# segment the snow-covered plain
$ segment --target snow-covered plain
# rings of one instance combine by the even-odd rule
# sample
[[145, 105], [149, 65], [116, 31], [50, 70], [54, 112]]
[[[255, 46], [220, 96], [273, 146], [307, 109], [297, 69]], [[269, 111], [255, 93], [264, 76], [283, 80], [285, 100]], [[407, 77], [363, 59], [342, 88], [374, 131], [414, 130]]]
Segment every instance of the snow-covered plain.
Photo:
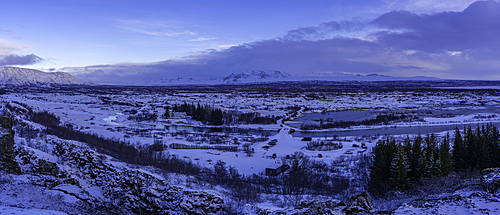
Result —
[[[175, 143], [193, 146], [236, 146], [236, 152], [212, 149], [175, 149], [169, 146], [163, 152], [211, 169], [218, 160], [223, 161], [226, 165], [235, 167], [241, 174], [263, 174], [266, 168], [281, 166], [287, 156], [299, 150], [313, 160], [327, 164], [337, 164], [338, 173], [352, 179], [351, 184], [360, 172], [354, 172], [348, 164], [342, 165], [337, 162], [347, 162], [361, 155], [367, 155], [378, 140], [388, 138], [378, 134], [368, 134], [367, 130], [376, 130], [383, 134], [396, 128], [408, 128], [410, 133], [393, 135], [397, 138], [419, 134], [410, 130], [416, 127], [443, 128], [436, 135], [441, 136], [453, 130], [454, 126], [461, 128], [465, 125], [471, 125], [500, 122], [500, 95], [497, 91], [439, 90], [422, 91], [352, 90], [339, 91], [333, 90], [278, 90], [210, 88], [151, 88], [117, 87], [105, 88], [93, 88], [47, 89], [32, 89], [14, 90], [0, 97], [2, 105], [8, 104], [20, 110], [26, 109], [22, 105], [28, 105], [38, 110], [53, 113], [60, 118], [62, 123], [82, 132], [93, 133], [106, 138], [113, 138], [126, 141], [135, 146], [146, 146], [158, 143], [168, 146]], [[26, 193], [31, 188], [24, 185], [31, 181], [24, 176], [8, 180], [16, 184], [11, 190], [3, 190], [4, 195], [0, 195], [0, 214], [63, 214], [65, 204], [70, 206], [79, 202], [73, 195], [83, 189], [87, 195], [102, 198], [102, 188], [83, 184], [79, 187], [66, 184], [57, 186], [53, 189], [40, 189], [40, 196], [22, 198], [19, 194]], [[263, 116], [274, 116], [279, 118], [275, 124], [249, 124], [238, 122], [221, 126], [212, 126], [175, 112], [176, 117], [162, 118], [163, 114], [174, 105], [182, 103], [207, 105], [234, 113], [257, 113]], [[382, 113], [409, 114], [417, 118], [410, 121], [400, 121], [377, 125], [361, 125], [344, 128], [334, 128], [308, 131], [300, 129], [304, 122], [301, 117], [315, 115], [308, 123], [321, 124], [320, 120], [327, 120], [328, 112], [343, 112], [357, 109], [359, 113], [376, 115]], [[143, 172], [174, 185], [223, 193], [224, 189], [216, 186], [193, 184], [194, 179], [190, 176], [175, 174], [166, 175], [158, 174], [151, 167], [141, 167], [133, 170]], [[15, 141], [29, 148], [37, 157], [53, 163], [60, 162], [59, 158], [49, 153], [51, 149], [28, 146], [45, 140], [32, 140], [18, 136]], [[343, 145], [341, 149], [321, 151], [306, 149], [309, 142], [301, 140], [309, 135], [313, 141], [324, 141]], [[440, 213], [457, 212], [482, 213], [480, 209], [471, 209], [465, 204], [455, 206], [447, 204], [436, 210]], [[129, 119], [132, 110], [159, 115], [157, 121], [137, 121]], [[400, 213], [432, 213], [437, 212], [411, 205], [404, 205], [395, 212]], [[486, 203], [479, 197], [471, 196], [470, 201], [495, 213], [497, 204]], [[58, 207], [42, 208], [35, 198], [43, 198], [64, 204], [49, 203]], [[107, 163], [119, 169], [131, 168], [126, 164], [107, 157]], [[38, 124], [20, 118], [16, 120], [39, 130], [44, 129]], [[267, 201], [258, 205], [263, 207], [281, 209]], [[343, 131], [357, 131], [359, 135], [336, 135]], [[77, 146], [85, 144], [73, 141]], [[218, 132], [227, 128], [227, 132]], [[276, 144], [269, 144], [274, 139]], [[49, 143], [43, 147], [51, 147]]]
[[[491, 91], [480, 93], [473, 91], [450, 92], [430, 91], [426, 93], [409, 91], [372, 91], [320, 92], [241, 90], [212, 90], [204, 93], [194, 89], [146, 91], [132, 88], [108, 92], [101, 90], [83, 90], [10, 93], [1, 97], [4, 102], [18, 102], [56, 114], [60, 118], [62, 123], [72, 125], [75, 129], [109, 138], [115, 138], [127, 141], [133, 144], [153, 144], [155, 140], [167, 145], [174, 143], [189, 145], [214, 145], [207, 135], [218, 136], [224, 140], [216, 145], [233, 145], [239, 147], [238, 151], [232, 152], [203, 149], [168, 149], [164, 152], [178, 156], [204, 166], [211, 166], [218, 160], [224, 161], [227, 165], [234, 166], [242, 174], [262, 173], [266, 167], [274, 167], [282, 163], [280, 159], [297, 151], [302, 151], [313, 159], [330, 163], [340, 157], [367, 153], [382, 136], [347, 136], [332, 140], [334, 131], [352, 130], [381, 129], [386, 131], [392, 127], [409, 127], [455, 125], [461, 128], [467, 124], [500, 122], [499, 95]], [[192, 128], [213, 128], [215, 127], [187, 118], [164, 118], [160, 117], [165, 111], [164, 107], [182, 103], [207, 105], [227, 111], [246, 113], [258, 113], [263, 116], [276, 116], [282, 118], [275, 124], [264, 125], [239, 123], [225, 126], [242, 129], [251, 129], [249, 133], [225, 133], [192, 131]], [[353, 110], [378, 111], [420, 112], [427, 113], [419, 115], [420, 120], [409, 122], [395, 122], [388, 125], [364, 125], [351, 127], [309, 131], [300, 131], [300, 117], [310, 114], [332, 111]], [[301, 141], [302, 136], [307, 136], [307, 132], [323, 132], [325, 137], [316, 137], [312, 140], [327, 140], [339, 142], [343, 145], [343, 149], [327, 151], [313, 151], [304, 149], [308, 141]], [[138, 122], [128, 119], [130, 109], [154, 113], [160, 116], [157, 121], [146, 121]], [[242, 149], [246, 143], [253, 152], [251, 156]], [[267, 148], [269, 140], [277, 139], [277, 145]], [[434, 114], [443, 111], [451, 114], [445, 115]], [[358, 146], [363, 144], [367, 145], [368, 151]], [[267, 137], [262, 131], [273, 131]], [[302, 135], [293, 135], [292, 129]], [[276, 153], [276, 158], [271, 157]]]

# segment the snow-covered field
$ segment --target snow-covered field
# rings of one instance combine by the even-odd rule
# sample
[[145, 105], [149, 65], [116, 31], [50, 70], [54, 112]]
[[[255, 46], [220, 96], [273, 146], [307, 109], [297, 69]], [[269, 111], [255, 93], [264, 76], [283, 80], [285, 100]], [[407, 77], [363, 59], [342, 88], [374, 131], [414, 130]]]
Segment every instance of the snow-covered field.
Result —
[[[419, 134], [418, 128], [432, 128], [439, 137], [453, 131], [455, 126], [462, 129], [464, 125], [472, 125], [488, 123], [500, 123], [500, 94], [495, 91], [439, 90], [426, 92], [418, 91], [341, 91], [329, 90], [307, 91], [293, 90], [289, 91], [245, 89], [152, 88], [148, 90], [141, 88], [101, 88], [97, 87], [70, 90], [46, 89], [16, 90], [0, 96], [2, 107], [9, 105], [22, 112], [27, 104], [39, 111], [46, 111], [59, 117], [62, 124], [82, 132], [96, 134], [101, 137], [125, 141], [136, 147], [152, 146], [158, 143], [166, 147], [161, 153], [189, 161], [200, 166], [211, 168], [219, 161], [233, 167], [242, 175], [264, 174], [266, 168], [280, 167], [293, 154], [300, 151], [314, 161], [332, 166], [332, 174], [339, 174], [349, 179], [348, 185], [354, 188], [361, 174], [352, 168], [352, 164], [363, 155], [368, 155], [379, 140], [387, 138], [384, 134], [403, 129], [403, 133], [392, 133], [396, 139]], [[5, 186], [0, 197], [0, 214], [66, 214], [59, 211], [72, 211], [67, 208], [81, 206], [85, 196], [108, 201], [111, 197], [102, 197], [105, 189], [114, 189], [111, 183], [97, 186], [95, 181], [87, 178], [85, 170], [76, 169], [75, 165], [53, 153], [55, 145], [51, 141], [68, 142], [49, 135], [49, 139], [35, 139], [17, 131], [15, 142], [33, 153], [36, 158], [57, 164], [62, 171], [70, 172], [79, 181], [80, 185], [61, 184], [49, 189], [29, 185], [35, 180], [26, 174], [0, 180]], [[225, 188], [198, 181], [192, 176], [170, 173], [159, 173], [152, 167], [139, 167], [127, 164], [107, 156], [96, 153], [94, 157], [99, 157], [113, 174], [117, 172], [138, 173], [141, 177], [150, 178], [174, 186], [183, 187], [174, 189], [194, 190], [188, 195], [197, 195], [195, 190], [205, 190], [209, 193], [225, 193]], [[233, 114], [253, 114], [277, 119], [275, 124], [255, 124], [229, 119], [231, 123], [220, 126], [209, 125], [178, 112], [172, 112], [173, 105], [185, 104], [205, 105]], [[494, 214], [497, 204], [467, 193], [467, 202], [447, 204], [438, 201], [433, 210], [411, 205], [402, 205], [396, 213], [482, 213], [484, 207]], [[392, 121], [378, 124], [307, 130], [300, 130], [305, 123], [318, 124], [343, 120], [329, 117], [327, 113], [335, 112], [341, 115], [350, 110], [357, 110], [349, 113], [376, 116], [391, 114], [412, 116], [405, 120]], [[157, 115], [157, 120], [138, 121], [131, 118], [136, 112]], [[30, 128], [41, 131], [44, 127], [19, 116], [17, 121]], [[269, 201], [258, 204], [258, 207], [282, 209]], [[321, 142], [341, 147], [319, 147], [312, 144]], [[205, 148], [212, 149], [178, 149], [176, 145]], [[88, 150], [84, 143], [67, 141], [84, 149]], [[279, 198], [270, 194], [262, 194], [264, 199]], [[215, 149], [229, 145], [235, 150]], [[29, 195], [31, 189], [36, 189], [37, 195]], [[162, 117], [167, 110], [172, 117]], [[348, 130], [353, 135], [341, 135]], [[117, 173], [114, 179], [123, 179]]]
[[[318, 130], [300, 132], [300, 117], [313, 113], [348, 110], [398, 111], [405, 113], [427, 113], [419, 115], [419, 120], [408, 122], [396, 122], [380, 125], [363, 125], [346, 128], [335, 128], [320, 130], [323, 134], [317, 134], [313, 140], [331, 140], [335, 134], [330, 132], [348, 130], [373, 130], [380, 129], [382, 134], [393, 128], [451, 125], [461, 127], [466, 124], [500, 122], [500, 95], [490, 92], [479, 94], [473, 91], [455, 92], [430, 92], [426, 93], [407, 91], [373, 92], [369, 91], [359, 92], [274, 92], [253, 90], [227, 90], [204, 92], [193, 90], [177, 90], [141, 91], [128, 88], [122, 91], [115, 90], [111, 92], [79, 90], [25, 93], [10, 93], [1, 97], [4, 102], [18, 102], [56, 114], [64, 124], [70, 124], [77, 130], [97, 134], [104, 137], [128, 141], [133, 144], [150, 145], [157, 141], [167, 145], [174, 143], [189, 145], [214, 145], [206, 135], [216, 135], [223, 136], [221, 142], [215, 145], [230, 145], [237, 146], [239, 150], [231, 152], [205, 149], [167, 149], [164, 153], [174, 154], [204, 166], [211, 166], [219, 159], [229, 165], [236, 167], [240, 173], [247, 174], [263, 172], [266, 167], [274, 167], [282, 163], [280, 159], [297, 151], [302, 151], [313, 159], [329, 163], [342, 156], [351, 156], [360, 153], [368, 153], [381, 136], [359, 137], [363, 135], [343, 137], [335, 140], [343, 145], [343, 149], [327, 151], [313, 151], [304, 149], [308, 141], [301, 141], [302, 136], [307, 136], [307, 132], [318, 132]], [[186, 118], [164, 118], [160, 117], [165, 111], [164, 107], [182, 103], [207, 105], [227, 111], [243, 113], [258, 113], [262, 116], [276, 116], [282, 118], [275, 124], [253, 124], [239, 123], [222, 126], [243, 129], [250, 129], [250, 133], [213, 133], [190, 131], [194, 128], [214, 128], [201, 122]], [[155, 113], [160, 116], [157, 121], [146, 121], [138, 122], [128, 119], [131, 110], [135, 110]], [[266, 149], [269, 140], [277, 139], [277, 144]], [[274, 132], [270, 137], [258, 132], [262, 130]], [[245, 144], [254, 153], [247, 153], [242, 149]], [[291, 128], [302, 135], [290, 134]], [[445, 112], [449, 115], [428, 114], [432, 112], [437, 113]], [[363, 144], [367, 145], [368, 151], [358, 146]]]

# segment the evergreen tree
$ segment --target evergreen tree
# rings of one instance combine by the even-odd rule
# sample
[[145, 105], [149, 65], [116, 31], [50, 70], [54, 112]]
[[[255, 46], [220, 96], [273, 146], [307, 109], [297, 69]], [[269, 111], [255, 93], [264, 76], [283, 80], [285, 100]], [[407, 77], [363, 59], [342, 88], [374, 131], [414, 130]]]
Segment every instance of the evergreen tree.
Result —
[[500, 139], [500, 134], [497, 128], [491, 123], [487, 125], [488, 133], [487, 139], [489, 155], [489, 161], [490, 163], [488, 167], [500, 167], [500, 147], [499, 143]]
[[169, 111], [166, 111], [163, 115], [164, 120], [165, 119], [167, 119], [171, 116], [170, 115]]
[[168, 106], [164, 106], [165, 113], [163, 114], [163, 118], [165, 118], [166, 119], [170, 117], [170, 113], [169, 108]]
[[198, 103], [196, 108], [195, 111], [195, 118], [198, 120], [205, 120], [204, 117], [205, 112], [204, 107], [201, 106], [200, 103]]
[[453, 167], [452, 164], [452, 159], [451, 161], [452, 156], [450, 153], [449, 135], [448, 132], [443, 140], [443, 142], [440, 146], [439, 161], [440, 166], [439, 167], [441, 175], [442, 176], [446, 176], [451, 172]]
[[459, 129], [457, 127], [455, 128], [454, 143], [452, 153], [453, 166], [455, 171], [465, 171], [467, 168], [467, 164], [466, 162], [467, 160], [466, 155], [467, 157], [466, 147], [463, 140]]
[[[408, 164], [410, 169], [413, 168], [411, 160], [412, 162], [413, 158], [412, 143], [412, 142], [409, 136], [407, 136], [404, 140], [403, 148], [406, 154], [406, 156], [408, 160]], [[408, 178], [411, 182], [413, 180], [415, 176], [413, 171], [409, 171], [408, 174]]]
[[393, 157], [390, 168], [391, 174], [391, 178], [392, 187], [397, 189], [401, 191], [406, 191], [408, 187], [409, 177], [408, 179], [409, 166], [410, 166], [403, 147], [400, 143], [397, 146], [397, 150], [393, 156]]
[[214, 125], [222, 125], [223, 123], [223, 115], [222, 110], [218, 109], [215, 109], [210, 112], [209, 122]]
[[466, 150], [466, 156], [465, 160], [467, 161], [466, 164], [466, 169], [467, 171], [471, 171], [475, 169], [478, 164], [478, 160], [476, 154], [477, 156], [476, 140], [474, 132], [470, 126], [468, 128], [464, 129], [464, 143]]
[[478, 159], [478, 163], [479, 169], [476, 170], [481, 170], [491, 166], [491, 163], [489, 155], [489, 143], [487, 143], [488, 131], [488, 130], [483, 124], [480, 129], [478, 125], [478, 129], [476, 132], [476, 141], [478, 149], [477, 153]]
[[425, 139], [426, 146], [424, 151], [425, 153], [424, 168], [424, 172], [423, 176], [428, 177], [439, 175], [437, 162], [439, 157], [439, 155], [437, 151], [436, 142], [436, 138], [434, 134], [428, 134]]
[[371, 192], [375, 195], [382, 195], [386, 193], [391, 187], [390, 176], [391, 176], [390, 167], [396, 150], [395, 140], [390, 140], [389, 138], [383, 141], [379, 141], [376, 146], [372, 149], [373, 157], [373, 164], [371, 168], [370, 175], [370, 188]]
[[423, 139], [420, 134], [414, 138], [412, 147], [411, 151], [412, 157], [411, 155], [410, 165], [410, 169], [411, 169], [410, 173], [410, 177], [412, 180], [416, 180], [422, 176], [423, 174], [423, 166], [424, 158], [422, 149], [422, 145]]

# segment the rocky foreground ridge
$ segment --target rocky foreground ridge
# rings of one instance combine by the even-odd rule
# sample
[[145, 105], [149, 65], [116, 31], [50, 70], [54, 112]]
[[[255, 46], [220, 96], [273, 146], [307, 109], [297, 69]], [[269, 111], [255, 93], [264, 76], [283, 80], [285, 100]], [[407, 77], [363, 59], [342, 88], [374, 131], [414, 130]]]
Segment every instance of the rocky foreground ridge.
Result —
[[55, 211], [59, 214], [189, 214], [197, 215], [214, 214], [223, 214], [224, 199], [217, 193], [209, 191], [193, 190], [178, 186], [171, 185], [159, 175], [137, 168], [133, 168], [126, 164], [92, 150], [84, 143], [66, 140], [51, 135], [39, 136], [44, 127], [16, 116], [15, 122], [24, 126], [23, 133], [31, 135], [33, 139], [15, 137], [12, 129], [13, 121], [10, 116], [0, 116], [0, 156], [0, 206], [1, 210], [10, 210], [14, 209], [30, 213], [35, 209], [39, 210], [44, 209]]
[[[394, 214], [398, 215], [415, 214], [464, 214], [500, 214], [500, 168], [491, 168], [483, 171], [483, 175], [481, 179], [475, 179], [464, 181], [462, 189], [458, 190], [453, 193], [445, 193], [417, 198], [409, 199], [394, 210], [377, 210], [374, 206], [372, 199], [367, 192], [356, 195], [344, 201], [335, 200], [321, 201], [305, 201], [295, 207], [286, 209], [262, 207], [248, 204], [244, 211], [245, 215], [310, 215], [317, 214], [330, 215], [353, 214]], [[390, 204], [390, 200], [384, 203]], [[384, 202], [378, 201], [379, 204]]]

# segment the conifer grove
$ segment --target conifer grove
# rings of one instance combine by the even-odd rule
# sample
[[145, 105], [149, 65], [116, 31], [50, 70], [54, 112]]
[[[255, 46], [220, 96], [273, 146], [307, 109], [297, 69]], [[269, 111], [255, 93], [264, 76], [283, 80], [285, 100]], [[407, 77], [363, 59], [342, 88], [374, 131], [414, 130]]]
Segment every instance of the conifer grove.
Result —
[[408, 137], [402, 141], [397, 141], [391, 138], [378, 142], [373, 149], [373, 163], [370, 174], [370, 189], [373, 194], [378, 195], [383, 195], [391, 190], [405, 191], [425, 178], [436, 177], [444, 177], [454, 171], [458, 173], [465, 174], [493, 167], [500, 167], [500, 148], [499, 144], [500, 134], [497, 127], [492, 124], [477, 126], [474, 130], [471, 126], [465, 127], [461, 132], [457, 126], [452, 139], [449, 134], [439, 140], [434, 134], [427, 134], [424, 139], [421, 135], [412, 138]]

